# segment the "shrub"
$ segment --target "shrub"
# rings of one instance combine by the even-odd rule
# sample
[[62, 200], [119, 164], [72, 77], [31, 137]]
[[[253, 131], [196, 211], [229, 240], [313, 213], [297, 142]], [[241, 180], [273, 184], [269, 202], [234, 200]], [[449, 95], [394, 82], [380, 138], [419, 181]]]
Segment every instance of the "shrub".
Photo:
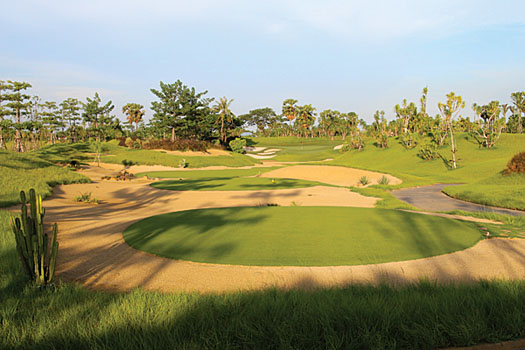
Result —
[[179, 168], [184, 168], [188, 167], [189, 163], [184, 159], [180, 160], [179, 164]]
[[84, 192], [75, 197], [75, 201], [80, 202], [88, 203], [99, 204], [99, 200], [96, 198], [92, 197], [92, 193], [90, 192]]
[[121, 163], [122, 163], [123, 166], [128, 167], [129, 167], [135, 164], [132, 160], [123, 159]]
[[369, 183], [369, 179], [365, 176], [362, 176], [359, 181], [361, 183], [359, 184], [366, 185]]
[[129, 148], [133, 146], [134, 140], [129, 137], [125, 139], [125, 146]]
[[378, 181], [378, 184], [383, 185], [388, 185], [389, 183], [389, 179], [387, 177], [383, 175]]
[[244, 149], [246, 145], [246, 141], [245, 139], [237, 138], [229, 142], [229, 145], [231, 149], [233, 152], [242, 154], [245, 152]]
[[517, 154], [508, 162], [507, 167], [504, 173], [506, 174], [517, 173], [525, 173], [525, 152], [521, 152]]
[[422, 146], [418, 153], [418, 157], [425, 160], [432, 160], [436, 159], [440, 157], [437, 151], [438, 148], [436, 144], [432, 142], [433, 143], [428, 143]]

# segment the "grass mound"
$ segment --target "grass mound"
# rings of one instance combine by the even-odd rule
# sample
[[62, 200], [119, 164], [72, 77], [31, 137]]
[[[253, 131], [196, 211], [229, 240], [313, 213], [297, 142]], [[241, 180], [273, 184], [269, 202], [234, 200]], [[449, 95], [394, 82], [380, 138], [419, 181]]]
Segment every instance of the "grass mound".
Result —
[[508, 208], [512, 209], [525, 210], [525, 173], [519, 174], [503, 175], [499, 174], [473, 183], [462, 185], [446, 187], [442, 191], [452, 197], [468, 201], [485, 205]]
[[134, 248], [165, 257], [202, 262], [225, 264], [280, 266], [284, 265], [307, 266], [355, 265], [407, 260], [443, 254], [467, 248], [475, 244], [482, 236], [476, 224], [437, 217], [384, 209], [333, 207], [250, 207], [195, 210], [170, 213], [147, 218], [128, 227], [123, 234], [125, 241]]

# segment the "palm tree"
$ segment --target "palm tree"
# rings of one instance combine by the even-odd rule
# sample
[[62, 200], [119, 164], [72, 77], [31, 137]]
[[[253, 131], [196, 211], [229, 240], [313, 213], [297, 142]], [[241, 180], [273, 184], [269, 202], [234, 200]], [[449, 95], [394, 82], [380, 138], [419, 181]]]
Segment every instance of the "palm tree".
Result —
[[138, 128], [138, 124], [141, 122], [145, 112], [142, 105], [135, 103], [129, 103], [124, 106], [123, 105], [122, 111], [127, 117], [128, 122], [132, 126], [134, 122], [136, 124], [135, 128], [135, 132]]
[[525, 92], [521, 91], [523, 92], [515, 92], [511, 94], [511, 98], [516, 108], [514, 110], [518, 117], [518, 120], [517, 133], [522, 133], [522, 123], [521, 119], [522, 117], [522, 113], [525, 112]]
[[224, 123], [226, 122], [231, 123], [234, 116], [233, 112], [229, 109], [230, 105], [234, 100], [232, 99], [228, 101], [227, 97], [222, 97], [217, 104], [213, 107], [213, 111], [218, 114], [216, 122], [221, 124], [220, 133], [220, 139], [222, 143], [226, 143], [227, 137], [224, 131]]
[[310, 104], [302, 106], [296, 108], [297, 114], [296, 118], [296, 122], [303, 131], [306, 136], [306, 132], [310, 127], [310, 126], [314, 124], [316, 118], [315, 117], [315, 111], [316, 109]]
[[298, 101], [294, 99], [286, 99], [283, 103], [282, 110], [282, 114], [287, 118], [290, 123], [296, 118], [297, 114], [297, 109], [298, 107], [296, 105]]

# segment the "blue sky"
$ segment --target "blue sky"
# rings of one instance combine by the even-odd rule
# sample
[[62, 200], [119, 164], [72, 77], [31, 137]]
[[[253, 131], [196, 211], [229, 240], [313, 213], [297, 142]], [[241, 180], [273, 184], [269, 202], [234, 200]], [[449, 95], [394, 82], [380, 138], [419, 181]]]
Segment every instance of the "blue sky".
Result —
[[486, 103], [494, 99], [510, 103], [510, 92], [525, 90], [525, 1], [364, 1], [242, 1], [204, 0], [182, 1], [97, 0], [85, 1], [1, 1], [0, 78], [27, 81], [34, 85], [30, 92], [48, 100], [60, 101], [68, 97], [92, 97], [97, 90], [104, 101], [111, 99], [119, 111], [126, 102], [137, 102], [149, 107], [153, 97], [149, 88], [158, 88], [160, 80], [171, 83], [179, 79], [200, 91], [209, 90], [209, 96], [233, 98], [232, 110], [239, 115], [253, 108], [269, 106], [280, 112], [283, 99], [296, 98], [302, 104], [311, 103], [320, 111], [329, 108], [345, 112], [354, 111], [369, 122], [376, 108], [385, 110], [389, 119], [394, 118], [393, 107], [404, 99], [418, 101], [423, 86], [429, 87], [429, 113], [437, 114], [437, 102], [444, 100], [446, 93], [453, 91], [463, 96], [468, 105], [463, 115], [473, 115], [469, 107], [473, 102]]

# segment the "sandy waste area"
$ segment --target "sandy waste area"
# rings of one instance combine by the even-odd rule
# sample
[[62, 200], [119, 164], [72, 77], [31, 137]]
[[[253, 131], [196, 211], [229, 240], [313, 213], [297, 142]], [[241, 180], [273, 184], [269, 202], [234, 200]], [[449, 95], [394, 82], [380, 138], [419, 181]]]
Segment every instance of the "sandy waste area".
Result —
[[[58, 222], [60, 247], [57, 265], [57, 275], [64, 280], [77, 281], [90, 288], [125, 291], [139, 286], [149, 290], [216, 292], [261, 289], [271, 287], [286, 288], [310, 288], [358, 283], [373, 283], [386, 282], [394, 284], [418, 281], [422, 277], [440, 281], [463, 281], [484, 278], [523, 278], [525, 274], [525, 239], [497, 239], [483, 240], [471, 248], [450, 254], [415, 260], [372, 265], [321, 267], [269, 267], [208, 264], [162, 258], [133, 249], [124, 242], [122, 231], [131, 224], [149, 216], [181, 210], [207, 208], [264, 205], [271, 202], [285, 206], [294, 202], [299, 205], [373, 207], [377, 199], [360, 195], [345, 188], [321, 186], [307, 188], [261, 191], [171, 191], [152, 188], [148, 179], [142, 178], [124, 182], [100, 180], [101, 176], [114, 174], [123, 167], [102, 163], [100, 168], [92, 165], [80, 171], [93, 179], [93, 183], [55, 186], [53, 195], [44, 201], [47, 223]], [[291, 166], [263, 174], [267, 177], [290, 177], [340, 185], [353, 185], [358, 177], [368, 174], [373, 180], [383, 175], [350, 168], [319, 166]], [[90, 191], [102, 204], [96, 205], [74, 202], [74, 196]], [[136, 166], [129, 169], [133, 172], [159, 170], [180, 170], [176, 168]], [[387, 175], [393, 184], [400, 180]]]

